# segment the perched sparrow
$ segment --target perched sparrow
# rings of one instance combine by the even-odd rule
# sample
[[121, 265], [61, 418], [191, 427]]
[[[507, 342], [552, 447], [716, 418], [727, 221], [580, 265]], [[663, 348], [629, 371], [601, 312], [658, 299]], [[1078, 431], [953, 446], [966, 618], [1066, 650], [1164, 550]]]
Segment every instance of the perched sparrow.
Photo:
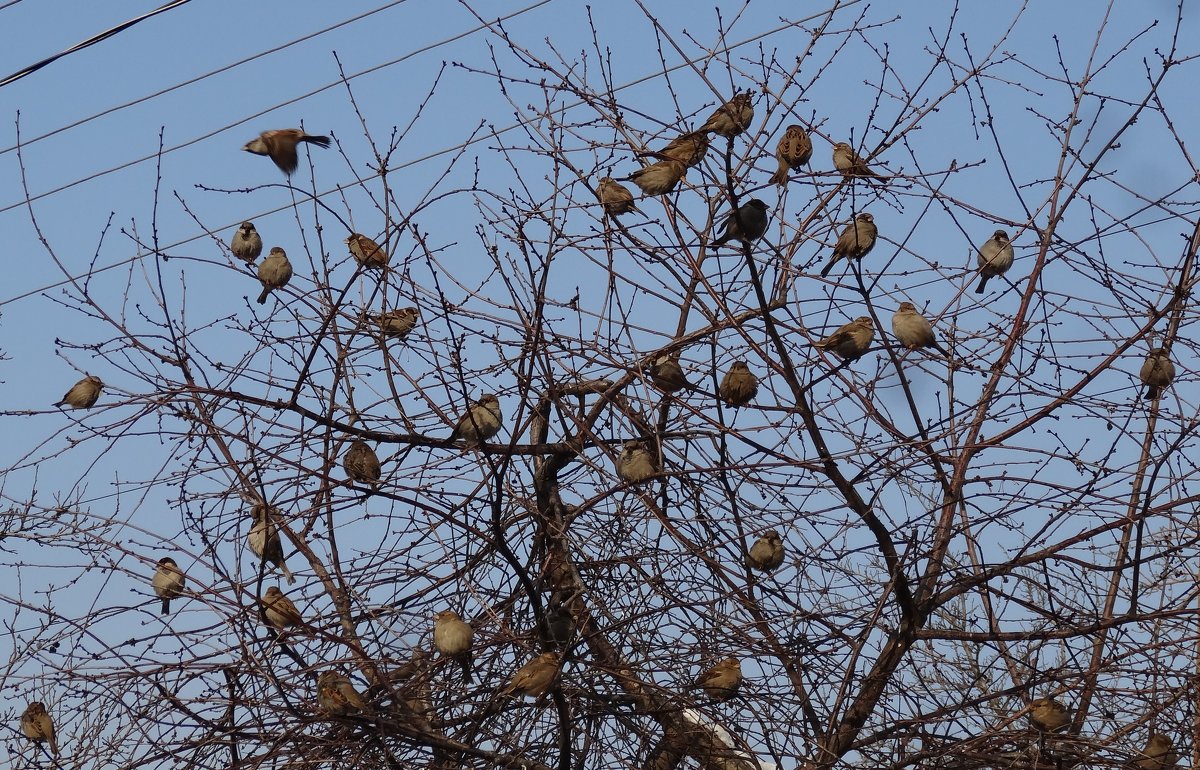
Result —
[[379, 458], [373, 449], [365, 442], [360, 439], [353, 440], [343, 456], [343, 467], [348, 477], [353, 481], [368, 484], [373, 487], [377, 486], [381, 478], [381, 466]]
[[709, 138], [702, 130], [681, 135], [672, 140], [667, 146], [653, 155], [659, 159], [677, 161], [688, 167], [692, 167], [701, 163], [709, 148]]
[[369, 711], [367, 704], [360, 693], [356, 690], [349, 679], [342, 673], [333, 670], [329, 670], [322, 673], [318, 679], [318, 701], [321, 707], [332, 714], [340, 716]]
[[575, 625], [575, 618], [569, 609], [561, 604], [546, 611], [544, 621], [539, 625], [540, 631], [539, 636], [547, 645], [560, 649], [570, 641], [574, 633]]
[[778, 162], [778, 169], [769, 181], [778, 185], [786, 185], [788, 180], [788, 171], [809, 163], [813, 152], [812, 142], [806, 130], [799, 125], [794, 124], [788, 126], [783, 136], [778, 143], [775, 155]]
[[557, 676], [559, 665], [557, 655], [551, 651], [540, 655], [527, 663], [515, 672], [511, 679], [501, 690], [501, 694], [540, 697], [549, 691]]
[[419, 319], [419, 311], [417, 307], [408, 307], [390, 310], [378, 316], [377, 320], [383, 334], [388, 337], [403, 339], [414, 329]]
[[[254, 505], [251, 511], [253, 524], [249, 531], [247, 538], [247, 543], [251, 551], [262, 560], [278, 568], [289, 584], [294, 584], [295, 580], [292, 574], [286, 565], [280, 536], [276, 527], [268, 515], [268, 508], [260, 503]], [[273, 509], [271, 513], [278, 513], [277, 509]]]
[[869, 317], [862, 316], [849, 323], [845, 324], [832, 334], [815, 343], [815, 347], [833, 352], [842, 358], [851, 361], [860, 357], [868, 350], [873, 339], [874, 333], [873, 323]]
[[261, 609], [267, 623], [278, 630], [282, 630], [288, 627], [303, 625], [303, 618], [296, 606], [277, 586], [269, 586], [260, 602]]
[[706, 695], [715, 700], [727, 700], [735, 694], [742, 680], [741, 664], [737, 658], [730, 656], [706, 671], [698, 677], [693, 685], [693, 689], [703, 689]]
[[860, 259], [870, 251], [875, 244], [877, 236], [877, 228], [870, 213], [862, 212], [857, 215], [853, 223], [847, 226], [839, 236], [834, 248], [833, 255], [821, 272], [822, 277], [826, 277], [840, 258], [848, 258]]
[[1014, 250], [1011, 244], [1007, 233], [1003, 230], [996, 230], [991, 238], [981, 246], [977, 255], [977, 263], [980, 276], [980, 280], [975, 290], [976, 294], [984, 293], [987, 282], [989, 278], [1002, 275], [1010, 269], [1014, 261]]
[[1070, 723], [1072, 716], [1070, 710], [1052, 698], [1040, 698], [1031, 703], [1029, 718], [1036, 729], [1042, 732], [1056, 732], [1065, 729]]
[[292, 267], [284, 250], [279, 247], [273, 247], [269, 254], [259, 266], [258, 271], [258, 278], [263, 285], [263, 289], [258, 298], [258, 304], [265, 304], [271, 291], [285, 286], [290, 280], [293, 274]]
[[745, 361], [735, 361], [724, 376], [719, 386], [718, 395], [724, 402], [731, 406], [738, 407], [749, 403], [757, 395], [758, 385], [758, 378], [749, 369]]
[[67, 405], [75, 409], [83, 409], [92, 407], [100, 396], [104, 383], [96, 376], [88, 375], [70, 388], [59, 402], [55, 403], [56, 407]]
[[278, 168], [290, 177], [298, 165], [297, 145], [301, 142], [308, 142], [326, 149], [330, 144], [330, 137], [309, 135], [298, 129], [279, 129], [265, 131], [244, 146], [242, 150], [258, 155], [269, 156]]
[[599, 180], [597, 191], [598, 197], [608, 215], [615, 217], [621, 214], [636, 211], [632, 193], [624, 186], [610, 177], [605, 177]]
[[688, 387], [692, 387], [679, 363], [679, 354], [663, 354], [652, 362], [647, 370], [651, 378], [652, 384], [658, 389], [668, 393], [673, 393]]
[[667, 160], [658, 162], [640, 169], [624, 179], [634, 182], [642, 191], [646, 195], [659, 195], [667, 193], [674, 189], [686, 172], [686, 166], [678, 161]]
[[1158, 347], [1150, 350], [1139, 374], [1140, 381], [1146, 385], [1145, 398], [1150, 399], [1157, 399], [1164, 388], [1170, 386], [1175, 375], [1175, 367], [1169, 356], [1169, 352], [1164, 347]]
[[479, 444], [495, 436], [501, 429], [503, 417], [497, 397], [492, 394], [486, 394], [470, 406], [467, 412], [460, 417], [449, 440], [465, 439], [468, 444]]
[[152, 579], [152, 587], [155, 593], [161, 600], [161, 614], [166, 615], [170, 613], [170, 600], [181, 595], [185, 585], [185, 575], [178, 567], [175, 561], [169, 557], [164, 557], [158, 560], [155, 573]]
[[878, 174], [871, 170], [867, 164], [848, 143], [840, 142], [833, 146], [833, 162], [835, 167], [844, 177], [851, 178], [858, 177], [881, 181], [886, 181], [887, 177]]
[[252, 222], [247, 221], [242, 223], [233, 236], [230, 244], [230, 248], [233, 254], [240, 259], [252, 264], [262, 252], [263, 244], [261, 238]]
[[743, 243], [750, 243], [760, 238], [765, 234], [769, 221], [766, 204], [758, 199], [752, 199], [742, 205], [734, 212], [730, 213], [724, 221], [721, 235], [713, 242], [713, 246], [720, 246], [731, 240], [737, 239]]
[[895, 336], [908, 350], [916, 350], [923, 347], [933, 347], [945, 356], [949, 356], [946, 350], [937, 342], [930, 322], [918, 311], [913, 303], [905, 301], [901, 303], [892, 320], [892, 328]]
[[435, 647], [442, 656], [456, 659], [462, 668], [464, 682], [468, 684], [472, 683], [472, 654], [471, 649], [473, 634], [473, 628], [460, 618], [458, 614], [450, 610], [445, 610], [435, 614], [433, 637]]
[[385, 269], [389, 261], [389, 255], [382, 247], [369, 237], [356, 233], [351, 233], [345, 240], [351, 254], [357, 263], [361, 265], [366, 269]]
[[52, 755], [58, 757], [58, 749], [55, 728], [51, 718], [42, 702], [31, 702], [23, 713], [20, 719], [20, 725], [23, 733], [26, 737], [35, 742], [46, 742]]
[[1178, 755], [1174, 748], [1172, 739], [1164, 734], [1156, 733], [1150, 735], [1144, 748], [1141, 752], [1142, 756], [1132, 761], [1129, 765], [1136, 770], [1166, 770], [1176, 765], [1178, 761]]
[[747, 553], [747, 563], [749, 567], [765, 572], [771, 572], [778, 568], [783, 562], [785, 553], [783, 543], [780, 534], [774, 530], [769, 530], [754, 543]]
[[617, 475], [621, 480], [631, 483], [640, 483], [658, 474], [657, 460], [639, 440], [629, 440], [624, 443], [623, 448], [616, 462]]
[[729, 101], [722, 105], [712, 114], [699, 131], [714, 133], [731, 138], [745, 131], [749, 126], [754, 116], [754, 109], [752, 103], [753, 89], [737, 94]]

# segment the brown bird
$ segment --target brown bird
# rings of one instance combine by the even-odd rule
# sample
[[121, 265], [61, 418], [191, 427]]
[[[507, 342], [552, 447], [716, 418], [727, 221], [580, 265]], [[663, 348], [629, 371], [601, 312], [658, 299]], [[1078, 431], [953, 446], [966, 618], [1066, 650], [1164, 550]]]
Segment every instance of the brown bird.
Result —
[[556, 653], [548, 652], [540, 655], [528, 662], [515, 672], [507, 684], [499, 692], [504, 695], [518, 695], [539, 698], [547, 693], [551, 688], [558, 674], [559, 663]]
[[282, 288], [289, 282], [293, 275], [292, 267], [284, 250], [279, 247], [273, 247], [269, 254], [259, 266], [258, 271], [258, 277], [264, 288], [257, 299], [258, 304], [265, 304], [272, 290]]
[[1170, 386], [1175, 376], [1175, 368], [1167, 350], [1163, 347], [1157, 347], [1150, 350], [1139, 372], [1140, 381], [1147, 386], [1144, 397], [1148, 399], [1157, 399], [1165, 388]]
[[170, 601], [182, 594], [186, 581], [185, 575], [178, 567], [175, 561], [170, 557], [164, 557], [158, 560], [152, 580], [152, 587], [155, 593], [161, 600], [161, 614], [166, 615], [170, 613]]
[[616, 463], [617, 475], [622, 480], [634, 484], [643, 482], [658, 474], [658, 465], [656, 459], [639, 440], [629, 440], [624, 443], [622, 451], [618, 457]]
[[669, 393], [673, 393], [692, 386], [687, 380], [684, 372], [679, 362], [679, 353], [659, 355], [650, 365], [647, 370], [653, 385], [660, 390]]
[[377, 321], [384, 336], [399, 339], [405, 338], [415, 327], [419, 319], [419, 311], [417, 307], [408, 307], [390, 310], [377, 317]]
[[539, 636], [547, 645], [559, 650], [570, 641], [574, 633], [575, 625], [575, 617], [567, 606], [561, 604], [547, 610], [544, 619], [539, 625]]
[[808, 163], [813, 153], [813, 144], [806, 130], [800, 125], [794, 124], [788, 126], [776, 149], [775, 156], [778, 162], [778, 169], [772, 176], [769, 181], [778, 185], [786, 185], [788, 181], [789, 170], [798, 168]]
[[232, 253], [240, 259], [252, 264], [262, 252], [263, 244], [261, 238], [252, 222], [247, 221], [242, 223], [231, 239], [230, 248]]
[[433, 636], [434, 646], [442, 656], [457, 660], [462, 669], [463, 681], [469, 685], [472, 681], [472, 652], [473, 628], [452, 610], [445, 610], [435, 614]]
[[785, 550], [780, 534], [775, 530], [769, 530], [756, 540], [747, 553], [747, 563], [749, 567], [768, 573], [773, 571], [782, 565], [785, 555]]
[[650, 153], [655, 157], [664, 160], [678, 161], [688, 167], [693, 167], [700, 164], [708, 151], [710, 144], [708, 135], [702, 131], [697, 131], [684, 134], [675, 138], [664, 148], [656, 153]]
[[830, 260], [821, 271], [821, 277], [826, 277], [840, 258], [848, 258], [861, 259], [874, 247], [877, 237], [877, 228], [873, 220], [873, 215], [863, 212], [857, 215], [854, 221], [845, 228], [839, 236], [834, 248], [833, 254]]
[[747, 130], [754, 117], [754, 110], [752, 102], [753, 90], [736, 94], [733, 98], [721, 106], [712, 114], [699, 131], [714, 133], [731, 138]]
[[347, 677], [340, 672], [329, 670], [322, 673], [318, 679], [318, 701], [321, 707], [332, 714], [341, 716], [370, 711], [366, 702]]
[[751, 243], [764, 235], [768, 226], [769, 220], [767, 213], [767, 205], [761, 199], [751, 199], [739, 207], [735, 212], [731, 212], [724, 221], [721, 235], [713, 242], [713, 246], [719, 246], [735, 239], [744, 244]]
[[1177, 764], [1179, 756], [1174, 748], [1172, 739], [1165, 734], [1155, 733], [1150, 735], [1140, 757], [1132, 761], [1129, 765], [1136, 770], [1167, 770]]
[[[251, 514], [253, 523], [247, 537], [247, 545], [253, 553], [265, 562], [277, 567], [289, 584], [294, 584], [295, 580], [286, 563], [278, 530], [268, 514], [268, 508], [259, 502], [252, 507]], [[273, 508], [270, 512], [278, 516], [279, 510]]]
[[20, 718], [20, 724], [23, 734], [35, 743], [46, 742], [52, 755], [57, 758], [59, 751], [53, 721], [42, 702], [30, 702]]
[[866, 161], [861, 158], [850, 144], [843, 142], [834, 144], [832, 154], [834, 166], [845, 178], [864, 178], [877, 181], [886, 181], [888, 177], [882, 176], [871, 170]]
[[105, 384], [96, 376], [88, 375], [70, 388], [59, 402], [54, 403], [55, 407], [66, 405], [74, 409], [84, 409], [92, 407], [97, 401]]
[[467, 411], [459, 418], [449, 440], [463, 439], [469, 444], [478, 444], [488, 440], [498, 434], [502, 426], [503, 415], [497, 397], [492, 394], [487, 394], [471, 405]]
[[1006, 230], [998, 229], [980, 248], [977, 255], [977, 262], [980, 279], [975, 291], [976, 295], [984, 293], [989, 278], [1002, 275], [1012, 267], [1015, 257], [1014, 250]]
[[1029, 718], [1036, 729], [1042, 732], [1056, 732], [1065, 729], [1070, 723], [1072, 715], [1070, 710], [1052, 698], [1041, 698], [1033, 701], [1030, 706]]
[[750, 371], [746, 362], [738, 360], [732, 364], [719, 385], [718, 396], [730, 406], [739, 407], [747, 404], [756, 397], [758, 389], [758, 378]]
[[351, 254], [355, 261], [366, 269], [383, 269], [387, 267], [389, 260], [389, 256], [385, 249], [369, 237], [361, 234], [352, 232], [345, 240]]
[[686, 166], [678, 161], [667, 160], [658, 162], [640, 169], [624, 179], [634, 182], [645, 195], [660, 195], [672, 191], [683, 177], [686, 171]]
[[302, 142], [312, 143], [323, 148], [330, 147], [330, 138], [326, 136], [307, 135], [302, 129], [279, 129], [265, 131], [244, 146], [242, 150], [258, 155], [269, 156], [276, 166], [289, 177], [296, 169], [298, 165], [297, 145]]
[[375, 451], [365, 442], [360, 439], [353, 440], [343, 456], [343, 467], [348, 477], [353, 481], [376, 487], [381, 479], [381, 463]]
[[931, 324], [916, 308], [914, 304], [906, 301], [901, 303], [892, 320], [892, 328], [895, 336], [908, 350], [915, 350], [925, 347], [932, 347], [945, 356], [950, 356], [947, 352], [937, 341]]
[[874, 328], [871, 319], [866, 316], [862, 316], [849, 323], [845, 324], [832, 334], [813, 344], [820, 349], [831, 351], [843, 359], [852, 361], [862, 356], [869, 348], [874, 336]]
[[720, 662], [700, 675], [695, 681], [692, 689], [701, 689], [712, 699], [718, 701], [726, 700], [734, 696], [742, 682], [742, 674], [740, 661], [735, 657], [731, 656]]
[[619, 215], [636, 211], [633, 196], [629, 189], [609, 177], [605, 177], [599, 180], [597, 191], [597, 195], [606, 213], [611, 216], [615, 217]]
[[276, 586], [269, 586], [260, 602], [262, 613], [268, 625], [278, 630], [282, 630], [288, 627], [302, 626], [304, 622], [301, 614], [294, 603]]

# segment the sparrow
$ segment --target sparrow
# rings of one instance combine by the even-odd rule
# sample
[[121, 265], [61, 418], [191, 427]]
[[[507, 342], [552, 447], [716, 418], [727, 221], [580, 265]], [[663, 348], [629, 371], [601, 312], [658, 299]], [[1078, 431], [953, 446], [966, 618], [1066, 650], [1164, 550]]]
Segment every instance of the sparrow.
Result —
[[344, 674], [331, 670], [322, 673], [318, 679], [318, 702], [321, 707], [332, 714], [340, 716], [369, 711], [367, 704], [360, 693], [356, 690], [351, 682]]
[[724, 221], [722, 233], [713, 243], [713, 247], [722, 245], [735, 238], [745, 244], [751, 243], [764, 235], [768, 225], [767, 206], [761, 199], [752, 199], [739, 207], [735, 212], [731, 212]]
[[570, 641], [574, 633], [575, 625], [575, 618], [569, 609], [562, 603], [546, 612], [543, 622], [539, 625], [540, 631], [539, 636], [547, 645], [559, 650]]
[[540, 697], [548, 692], [557, 677], [559, 665], [557, 655], [551, 651], [542, 654], [528, 662], [515, 672], [510, 680], [501, 690], [501, 694]]
[[673, 393], [685, 388], [692, 387], [679, 363], [679, 353], [664, 354], [656, 358], [647, 369], [653, 385], [660, 390], [669, 393]]
[[388, 337], [403, 339], [414, 329], [419, 319], [419, 311], [417, 307], [408, 307], [390, 310], [378, 316], [377, 321], [383, 334]]
[[667, 193], [674, 189], [686, 172], [686, 166], [679, 161], [665, 160], [653, 164], [640, 169], [624, 179], [635, 183], [645, 195], [659, 195]]
[[1041, 732], [1056, 732], [1065, 729], [1070, 723], [1072, 716], [1070, 710], [1052, 698], [1041, 698], [1031, 702], [1029, 717], [1034, 727]]
[[472, 655], [471, 648], [474, 629], [453, 611], [445, 610], [434, 614], [433, 644], [441, 655], [458, 660], [462, 669], [464, 682], [468, 684], [472, 683]]
[[780, 534], [775, 530], [769, 530], [755, 541], [747, 553], [747, 565], [751, 568], [770, 573], [783, 564], [785, 553], [783, 544]]
[[636, 211], [633, 196], [629, 189], [609, 177], [605, 177], [599, 180], [597, 191], [598, 197], [608, 215], [615, 217], [619, 215]]
[[42, 702], [31, 702], [22, 714], [20, 724], [23, 733], [26, 737], [35, 742], [46, 742], [53, 757], [58, 757], [58, 748], [55, 729], [53, 721]]
[[360, 439], [355, 439], [343, 455], [343, 467], [349, 479], [356, 482], [368, 484], [373, 487], [377, 486], [381, 478], [381, 464], [376, 452], [365, 442]]
[[247, 221], [242, 223], [231, 239], [230, 248], [233, 254], [240, 259], [252, 264], [262, 252], [263, 244], [261, 238], [252, 222]]
[[908, 350], [916, 350], [923, 347], [932, 347], [945, 356], [949, 357], [947, 351], [937, 342], [930, 322], [918, 311], [913, 303], [905, 301], [901, 303], [892, 320], [892, 327], [894, 335]]
[[769, 181], [778, 185], [787, 185], [789, 170], [797, 168], [808, 163], [811, 158], [813, 151], [812, 141], [805, 129], [799, 125], [794, 124], [788, 126], [776, 149], [775, 156], [778, 162], [778, 169]]
[[888, 177], [879, 175], [869, 168], [867, 164], [848, 143], [840, 142], [833, 145], [832, 157], [835, 168], [845, 177], [850, 178], [858, 177], [881, 181], [886, 181]]
[[684, 134], [675, 138], [664, 148], [656, 153], [650, 153], [655, 157], [664, 160], [678, 161], [688, 167], [692, 167], [700, 164], [705, 156], [709, 148], [709, 139], [707, 134], [702, 131], [697, 131]]
[[495, 436], [501, 429], [503, 417], [497, 397], [492, 394], [486, 394], [470, 406], [466, 413], [459, 418], [449, 440], [465, 439], [468, 444], [479, 444]]
[[302, 142], [312, 143], [323, 148], [330, 147], [330, 138], [326, 136], [307, 135], [302, 129], [279, 129], [265, 131], [244, 146], [242, 150], [258, 155], [269, 156], [278, 168], [289, 178], [298, 165], [297, 145]]
[[750, 371], [746, 362], [738, 360], [734, 362], [724, 376], [719, 386], [718, 395], [729, 406], [738, 407], [746, 405], [756, 397], [758, 388], [758, 378]]
[[152, 587], [155, 593], [161, 600], [161, 614], [166, 615], [170, 613], [170, 600], [180, 596], [184, 589], [186, 578], [173, 559], [169, 557], [164, 557], [158, 560], [152, 580]]
[[753, 90], [737, 94], [727, 102], [722, 105], [712, 114], [699, 131], [714, 133], [731, 138], [745, 131], [749, 126], [754, 116], [754, 109], [752, 104]]
[[388, 265], [389, 255], [380, 245], [370, 238], [364, 235], [352, 232], [345, 240], [351, 254], [355, 261], [366, 269], [384, 269]]
[[[247, 537], [247, 544], [251, 551], [262, 560], [278, 568], [290, 585], [295, 583], [294, 577], [286, 565], [280, 536], [276, 527], [268, 515], [268, 508], [260, 503], [253, 506], [251, 513], [253, 523]], [[272, 509], [271, 513], [278, 514], [278, 509]]]
[[303, 618], [296, 606], [277, 586], [269, 586], [260, 602], [262, 613], [268, 625], [280, 630], [290, 627], [303, 626]]
[[870, 251], [875, 244], [877, 236], [877, 228], [870, 213], [862, 212], [857, 215], [854, 221], [845, 228], [839, 236], [834, 248], [833, 255], [821, 272], [822, 277], [826, 277], [840, 258], [848, 258], [860, 259]]
[[1132, 761], [1129, 766], [1137, 770], [1166, 770], [1176, 765], [1179, 757], [1174, 748], [1172, 739], [1164, 734], [1155, 733], [1150, 735], [1140, 757]]
[[736, 692], [742, 680], [741, 664], [737, 658], [730, 656], [706, 671], [697, 678], [692, 686], [693, 689], [703, 689], [706, 695], [714, 700], [721, 701], [731, 698]]
[[1150, 350], [1139, 372], [1139, 377], [1142, 383], [1146, 385], [1145, 398], [1150, 399], [1157, 399], [1160, 395], [1162, 390], [1171, 384], [1175, 375], [1175, 367], [1169, 356], [1169, 352], [1164, 347], [1158, 347]]
[[92, 407], [97, 401], [105, 384], [96, 376], [89, 375], [79, 381], [69, 389], [59, 402], [54, 403], [55, 407], [66, 405], [74, 409], [84, 409]]
[[279, 247], [273, 247], [269, 254], [259, 266], [258, 271], [258, 277], [264, 288], [257, 299], [258, 304], [265, 304], [271, 291], [285, 286], [290, 280], [293, 274], [292, 267], [284, 250]]
[[629, 440], [624, 443], [622, 451], [618, 457], [616, 463], [617, 474], [620, 479], [630, 483], [640, 483], [658, 474], [657, 462], [655, 458], [639, 440]]
[[980, 278], [974, 293], [983, 294], [989, 278], [1002, 275], [1010, 269], [1014, 261], [1014, 251], [1006, 231], [999, 229], [980, 247], [977, 256], [977, 262]]
[[852, 361], [862, 356], [869, 348], [874, 335], [873, 323], [869, 317], [862, 316], [849, 323], [845, 324], [832, 334], [813, 344], [820, 349], [831, 351], [846, 360]]

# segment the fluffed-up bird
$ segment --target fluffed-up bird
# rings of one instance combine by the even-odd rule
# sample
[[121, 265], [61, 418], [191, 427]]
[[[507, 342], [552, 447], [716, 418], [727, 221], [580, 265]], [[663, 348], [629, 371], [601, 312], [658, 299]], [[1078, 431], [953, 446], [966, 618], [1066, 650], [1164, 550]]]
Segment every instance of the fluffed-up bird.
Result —
[[869, 348], [874, 336], [874, 328], [871, 319], [866, 316], [861, 316], [841, 327], [832, 334], [813, 344], [820, 349], [829, 351], [848, 361], [852, 361], [862, 356]]
[[30, 702], [20, 718], [20, 724], [22, 732], [26, 737], [36, 743], [46, 742], [52, 756], [57, 757], [59, 752], [53, 721], [42, 702]]
[[826, 277], [840, 259], [860, 259], [872, 249], [876, 242], [878, 232], [871, 213], [861, 212], [855, 217], [854, 221], [843, 230], [835, 244], [833, 254], [830, 260], [821, 271], [821, 277]]
[[1172, 739], [1167, 734], [1155, 733], [1150, 735], [1139, 757], [1133, 760], [1129, 765], [1136, 770], [1168, 770], [1176, 765], [1179, 759], [1178, 754], [1175, 750]]
[[732, 363], [719, 385], [718, 395], [728, 406], [739, 407], [747, 404], [756, 397], [758, 389], [758, 378], [750, 371], [746, 362], [738, 360]]
[[673, 393], [685, 388], [691, 387], [679, 362], [679, 353], [666, 353], [656, 358], [647, 369], [653, 385], [660, 390], [669, 393]]
[[617, 475], [621, 480], [631, 483], [641, 483], [658, 474], [658, 465], [656, 459], [641, 441], [635, 440], [629, 440], [624, 443], [621, 452], [617, 459], [616, 464]]
[[908, 350], [915, 350], [925, 347], [932, 347], [945, 356], [949, 356], [948, 352], [937, 342], [931, 323], [918, 311], [913, 303], [905, 301], [901, 303], [892, 320], [892, 328], [895, 336]]
[[231, 252], [238, 258], [252, 264], [260, 256], [263, 246], [262, 240], [253, 223], [245, 220], [235, 232], [230, 243]]
[[259, 136], [246, 144], [242, 150], [258, 155], [268, 156], [285, 175], [290, 177], [298, 165], [298, 157], [297, 148], [299, 143], [311, 143], [323, 148], [330, 147], [330, 138], [326, 136], [310, 135], [298, 128], [263, 131]]
[[1175, 375], [1175, 368], [1168, 351], [1163, 347], [1157, 347], [1150, 350], [1139, 372], [1139, 379], [1146, 386], [1145, 398], [1153, 400], [1158, 398], [1163, 390], [1171, 385]]
[[351, 255], [357, 263], [367, 269], [384, 269], [388, 265], [389, 257], [387, 251], [374, 240], [364, 235], [352, 232], [344, 241], [348, 247]]
[[767, 205], [761, 199], [751, 199], [739, 207], [735, 212], [731, 212], [724, 221], [722, 232], [718, 238], [713, 242], [713, 246], [719, 246], [736, 239], [744, 244], [748, 244], [759, 239], [765, 234], [769, 221], [767, 213]]
[[337, 671], [329, 670], [322, 673], [318, 679], [318, 701], [321, 707], [333, 715], [343, 716], [363, 712], [369, 712], [369, 708], [363, 697], [354, 687], [348, 677]]
[[769, 573], [781, 566], [785, 556], [785, 551], [781, 535], [775, 530], [769, 530], [756, 540], [747, 553], [747, 564], [750, 568]]
[[701, 128], [700, 131], [714, 133], [731, 138], [747, 130], [754, 117], [754, 108], [752, 103], [753, 89], [745, 92], [739, 93], [716, 109]]
[[348, 477], [353, 481], [369, 485], [373, 487], [378, 485], [381, 478], [381, 463], [375, 451], [364, 441], [360, 439], [355, 439], [343, 455], [343, 467]]
[[[259, 502], [251, 508], [252, 525], [247, 536], [247, 545], [253, 553], [265, 562], [279, 569], [289, 584], [294, 584], [295, 580], [286, 563], [281, 538], [276, 526], [268, 514], [268, 507]], [[270, 513], [278, 515], [278, 509], [270, 509]]]
[[998, 229], [980, 248], [977, 254], [977, 263], [980, 279], [975, 291], [977, 295], [985, 292], [986, 284], [990, 278], [1003, 275], [1012, 267], [1015, 257], [1014, 250], [1006, 230]]
[[559, 664], [557, 655], [553, 652], [548, 652], [540, 655], [525, 664], [515, 672], [509, 681], [501, 690], [501, 694], [510, 695], [528, 696], [538, 698], [546, 694], [551, 688], [558, 674]]
[[279, 247], [273, 247], [268, 255], [258, 267], [258, 278], [264, 287], [257, 300], [258, 304], [265, 304], [271, 291], [284, 287], [289, 282], [293, 275], [293, 270], [285, 251]]
[[888, 177], [879, 175], [871, 169], [865, 160], [861, 158], [852, 146], [844, 142], [840, 142], [833, 145], [832, 157], [835, 168], [846, 178], [864, 178], [877, 181], [886, 181]]
[[443, 610], [434, 615], [433, 639], [435, 648], [443, 656], [456, 660], [461, 667], [464, 682], [468, 684], [472, 682], [472, 652], [473, 628], [452, 610]]
[[263, 616], [267, 624], [278, 630], [282, 630], [289, 627], [303, 626], [303, 617], [294, 603], [276, 586], [269, 586], [260, 601]]
[[72, 386], [64, 395], [61, 400], [55, 403], [55, 407], [66, 405], [74, 409], [84, 409], [92, 407], [97, 401], [104, 385], [100, 378], [89, 374]]
[[610, 177], [605, 177], [599, 180], [597, 188], [597, 195], [606, 213], [611, 216], [615, 217], [619, 215], [636, 211], [633, 195], [629, 189]]
[[660, 195], [672, 191], [683, 177], [686, 171], [686, 166], [678, 161], [665, 160], [655, 163], [638, 170], [624, 179], [636, 184], [645, 195]]
[[575, 626], [575, 618], [570, 609], [563, 604], [559, 604], [546, 610], [545, 615], [539, 626], [539, 636], [545, 644], [559, 650], [569, 642], [574, 634]]
[[1040, 732], [1057, 732], [1063, 730], [1070, 724], [1072, 717], [1071, 711], [1053, 698], [1038, 698], [1031, 703], [1029, 717], [1032, 724]]
[[708, 135], [702, 131], [697, 131], [684, 134], [677, 137], [661, 150], [649, 154], [661, 160], [668, 160], [681, 162], [687, 167], [693, 167], [700, 164], [708, 151], [710, 144]]
[[161, 614], [166, 615], [170, 613], [170, 604], [171, 600], [180, 596], [184, 589], [186, 581], [185, 574], [179, 568], [172, 557], [163, 557], [158, 560], [151, 584], [155, 593], [161, 600]]
[[377, 321], [384, 336], [397, 339], [403, 339], [414, 329], [419, 319], [419, 311], [417, 307], [412, 306], [386, 311], [377, 317]]
[[769, 181], [778, 185], [787, 185], [790, 170], [800, 167], [808, 163], [813, 153], [813, 145], [807, 131], [801, 126], [797, 124], [792, 124], [787, 127], [777, 146], [775, 154], [778, 164], [778, 169], [772, 176]]
[[730, 699], [737, 692], [742, 680], [742, 673], [740, 661], [735, 657], [730, 656], [712, 667], [700, 675], [693, 684], [692, 689], [702, 689], [709, 698], [718, 701]]
[[484, 442], [498, 434], [502, 426], [503, 417], [498, 398], [492, 394], [486, 394], [468, 408], [467, 412], [460, 416], [449, 440], [463, 439], [469, 444], [478, 444]]

